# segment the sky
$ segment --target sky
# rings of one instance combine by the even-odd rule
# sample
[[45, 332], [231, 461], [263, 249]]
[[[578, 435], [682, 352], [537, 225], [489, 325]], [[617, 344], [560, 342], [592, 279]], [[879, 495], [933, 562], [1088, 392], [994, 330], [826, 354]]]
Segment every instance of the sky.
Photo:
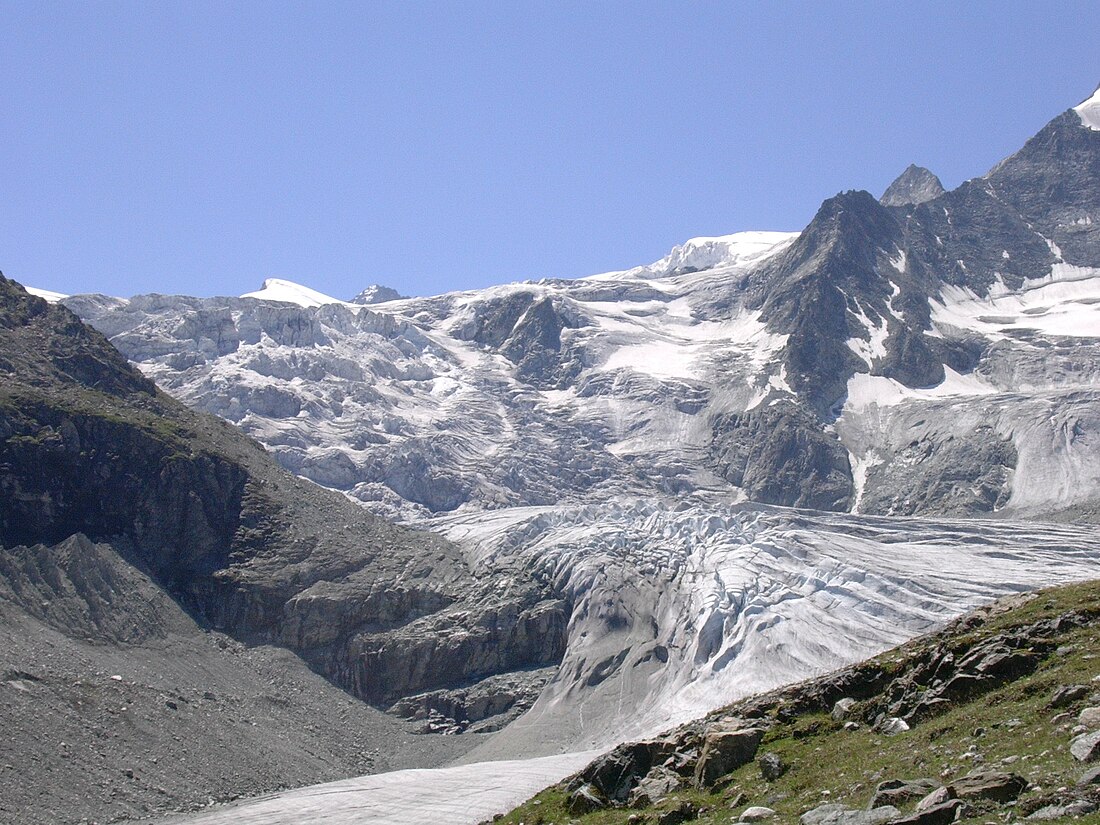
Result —
[[1100, 29], [1100, 4], [1089, 2], [722, 2], [310, 2], [12, 2], [0, 0], [0, 271], [26, 284], [67, 293], [235, 295], [257, 289], [266, 277], [286, 278], [343, 299], [376, 282], [416, 296], [542, 277], [575, 277], [652, 262], [689, 237], [758, 229], [800, 230], [823, 200], [844, 189], [882, 191], [911, 161], [932, 168], [949, 188], [987, 171], [1055, 116], [1090, 95], [1100, 81], [1095, 35]]

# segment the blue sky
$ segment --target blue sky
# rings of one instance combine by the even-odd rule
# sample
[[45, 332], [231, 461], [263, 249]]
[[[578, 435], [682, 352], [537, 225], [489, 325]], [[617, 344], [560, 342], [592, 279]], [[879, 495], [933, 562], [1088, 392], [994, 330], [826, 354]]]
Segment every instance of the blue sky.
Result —
[[1094, 33], [1100, 30], [1100, 3], [682, 3], [552, 2], [448, 3], [0, 2], [0, 271], [25, 283], [66, 292], [237, 294], [257, 288], [265, 277], [286, 277], [343, 298], [376, 281], [419, 295], [530, 278], [580, 276], [652, 261], [687, 237], [754, 229], [799, 229], [824, 198], [848, 188], [881, 192], [910, 161], [929, 166], [950, 187], [986, 171], [1054, 116], [1089, 95], [1100, 80]]

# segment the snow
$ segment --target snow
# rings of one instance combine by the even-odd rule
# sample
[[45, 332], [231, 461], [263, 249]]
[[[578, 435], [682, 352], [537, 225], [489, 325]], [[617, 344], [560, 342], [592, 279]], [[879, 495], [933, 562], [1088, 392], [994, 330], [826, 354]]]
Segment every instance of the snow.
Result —
[[284, 279], [272, 278], [265, 280], [260, 290], [244, 294], [240, 298], [251, 298], [295, 304], [302, 307], [315, 307], [327, 304], [343, 304], [344, 302], [302, 285]]
[[32, 295], [43, 299], [50, 303], [55, 303], [69, 297], [68, 295], [48, 290], [27, 286], [25, 286], [26, 291]]
[[845, 411], [862, 409], [874, 405], [881, 407], [895, 405], [911, 399], [932, 400], [963, 396], [982, 396], [998, 392], [997, 388], [988, 383], [976, 374], [961, 374], [945, 365], [945, 378], [939, 385], [929, 388], [911, 389], [893, 379], [882, 376], [873, 376], [867, 373], [857, 373], [850, 378], [847, 385], [847, 399], [844, 407]]
[[1074, 108], [1074, 110], [1080, 118], [1083, 125], [1093, 130], [1100, 130], [1100, 88], [1099, 86], [1092, 96]]
[[736, 266], [745, 267], [758, 263], [789, 245], [801, 233], [795, 232], [757, 231], [747, 231], [721, 236], [693, 238], [675, 247], [664, 258], [644, 268], [657, 276], [670, 274], [687, 269], [706, 270], [721, 266]]
[[191, 825], [297, 825], [308, 822], [330, 825], [437, 825], [441, 822], [472, 825], [513, 808], [545, 787], [580, 769], [597, 754], [591, 753], [571, 753], [547, 758], [472, 764], [434, 769], [414, 769], [384, 773], [316, 785], [277, 793], [195, 815], [177, 818], [167, 821]]
[[1100, 338], [1100, 269], [1080, 267], [1064, 263], [1053, 264], [1051, 274], [1043, 278], [1026, 281], [1019, 290], [1010, 291], [1002, 284], [995, 284], [987, 297], [980, 296], [967, 288], [950, 286], [943, 288], [939, 300], [932, 300], [932, 318], [934, 325], [970, 330], [996, 338], [1018, 330], [1035, 330], [1049, 335]]

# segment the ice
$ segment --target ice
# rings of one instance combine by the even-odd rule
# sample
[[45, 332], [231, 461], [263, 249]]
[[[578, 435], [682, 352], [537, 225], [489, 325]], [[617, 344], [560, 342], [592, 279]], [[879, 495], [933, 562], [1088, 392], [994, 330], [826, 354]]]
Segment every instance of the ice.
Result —
[[30, 294], [43, 299], [50, 303], [56, 303], [70, 296], [64, 294], [48, 290], [27, 286], [25, 288]]
[[1074, 108], [1074, 110], [1080, 118], [1083, 125], [1093, 130], [1100, 130], [1100, 88], [1099, 86], [1092, 96]]
[[346, 303], [305, 286], [284, 279], [273, 278], [265, 280], [260, 290], [244, 294], [240, 297], [296, 304], [303, 307], [314, 307], [329, 304], [341, 304]]
[[951, 286], [944, 288], [939, 299], [932, 302], [932, 318], [935, 325], [976, 331], [991, 337], [1001, 337], [1018, 330], [1035, 330], [1049, 335], [1079, 337], [1100, 337], [1100, 269], [1080, 267], [1064, 263], [1055, 263], [1049, 276], [1025, 282], [1019, 290], [1010, 291], [1005, 287], [991, 289], [988, 297], [983, 297], [966, 288]]
[[464, 765], [444, 768], [404, 770], [367, 776], [285, 791], [204, 813], [173, 820], [191, 825], [297, 825], [308, 822], [330, 825], [427, 825], [476, 823], [511, 809], [543, 788], [582, 768], [595, 753], [570, 753], [551, 757]]

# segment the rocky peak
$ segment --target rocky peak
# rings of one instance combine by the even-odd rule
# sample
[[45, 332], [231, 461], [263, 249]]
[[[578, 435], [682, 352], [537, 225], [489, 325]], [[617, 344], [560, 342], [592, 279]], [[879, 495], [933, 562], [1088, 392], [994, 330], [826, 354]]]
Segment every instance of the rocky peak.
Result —
[[937, 176], [926, 168], [911, 164], [889, 186], [879, 200], [885, 206], [896, 207], [924, 203], [943, 194], [945, 190]]
[[387, 286], [375, 284], [369, 286], [351, 299], [350, 303], [364, 305], [371, 305], [396, 300], [401, 300], [409, 297], [400, 294], [397, 290]]

